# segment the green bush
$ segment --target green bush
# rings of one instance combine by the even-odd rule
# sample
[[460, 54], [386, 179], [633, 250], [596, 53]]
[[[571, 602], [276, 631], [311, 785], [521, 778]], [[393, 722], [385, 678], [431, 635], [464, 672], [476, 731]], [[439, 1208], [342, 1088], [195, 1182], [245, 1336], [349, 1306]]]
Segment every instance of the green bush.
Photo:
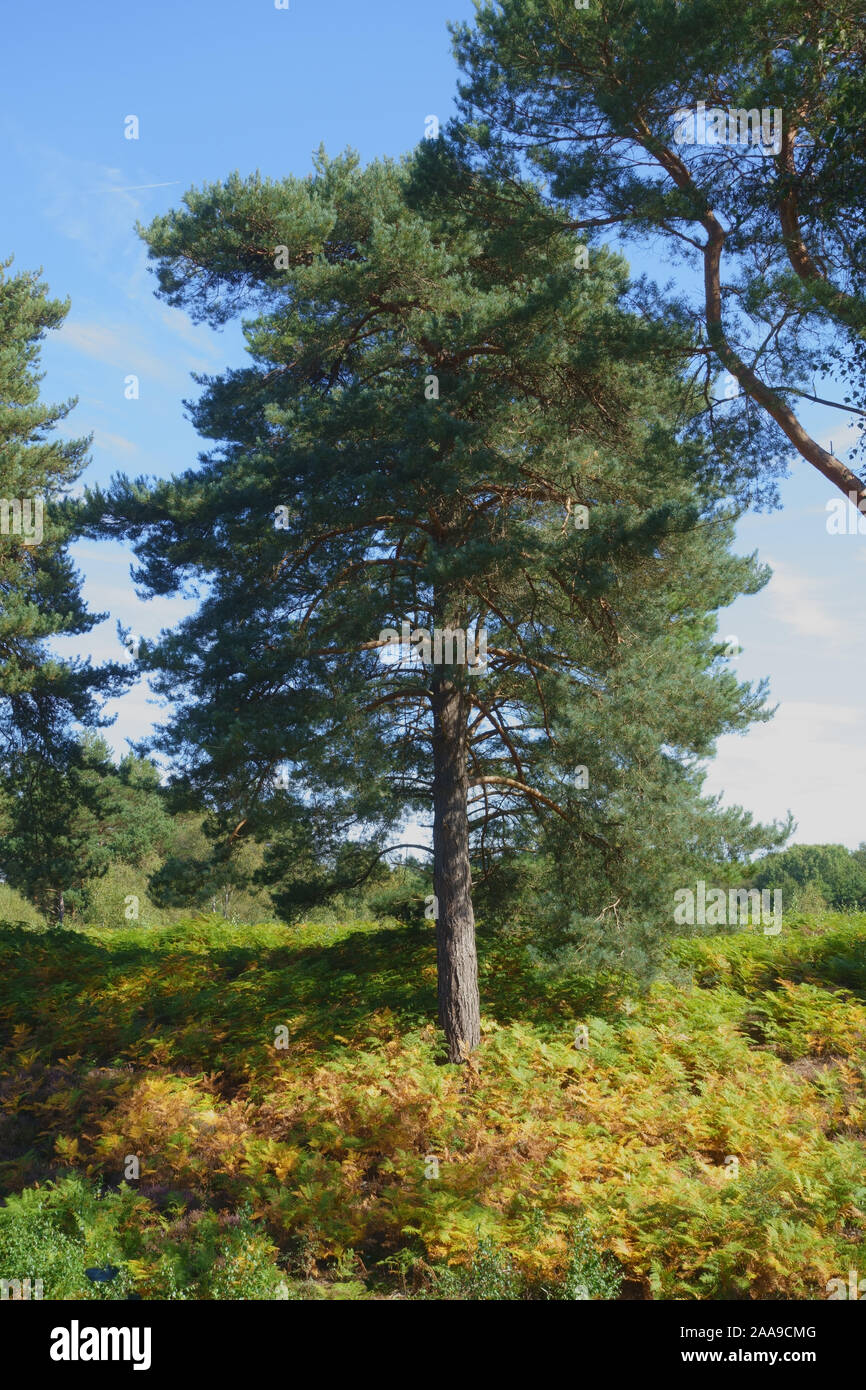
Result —
[[84, 924], [104, 929], [135, 925], [149, 927], [161, 924], [164, 915], [154, 906], [148, 894], [148, 874], [121, 862], [111, 865], [103, 876], [89, 881], [85, 889], [81, 918]]
[[[125, 1267], [120, 1231], [137, 1199], [130, 1191], [105, 1195], [89, 1181], [77, 1176], [26, 1190], [7, 1199], [0, 1211], [0, 1278], [42, 1280], [44, 1300], [76, 1299], [111, 1300], [126, 1298], [133, 1289], [133, 1280]], [[105, 1269], [110, 1265], [120, 1271], [111, 1281], [101, 1283], [90, 1280], [85, 1271], [92, 1268]]]
[[482, 1301], [515, 1301], [541, 1297], [552, 1301], [617, 1299], [623, 1278], [611, 1257], [597, 1250], [587, 1221], [582, 1217], [574, 1222], [569, 1232], [567, 1264], [561, 1280], [537, 1289], [517, 1269], [510, 1253], [488, 1236], [480, 1237], [469, 1266], [435, 1269], [433, 1280], [436, 1298]]
[[25, 925], [32, 927], [44, 927], [46, 923], [44, 918], [35, 906], [9, 885], [5, 883], [0, 883], [0, 921]]
[[434, 1271], [434, 1284], [437, 1297], [444, 1299], [498, 1301], [520, 1300], [525, 1294], [525, 1282], [515, 1267], [511, 1255], [488, 1237], [481, 1237], [468, 1267], [446, 1268]]
[[218, 1213], [204, 1210], [181, 1215], [173, 1228], [161, 1242], [157, 1259], [147, 1265], [143, 1260], [137, 1268], [143, 1289], [148, 1298], [194, 1300], [271, 1300], [288, 1296], [288, 1287], [282, 1272], [275, 1263], [276, 1249], [251, 1221], [248, 1207], [237, 1213]]
[[[0, 1207], [0, 1278], [42, 1280], [44, 1299], [122, 1300], [137, 1292], [153, 1300], [266, 1300], [289, 1297], [288, 1286], [274, 1259], [276, 1250], [251, 1221], [248, 1208], [230, 1214], [201, 1211], [188, 1214], [181, 1209], [173, 1222], [158, 1214], [146, 1199], [125, 1186], [118, 1191], [104, 1191], [81, 1175], [23, 1190]], [[88, 1277], [86, 1270], [117, 1270], [105, 1283]]]
[[563, 1281], [549, 1292], [549, 1297], [559, 1300], [612, 1300], [618, 1298], [622, 1277], [611, 1258], [598, 1252], [594, 1243], [588, 1224], [584, 1218], [574, 1224], [570, 1238], [568, 1263]]

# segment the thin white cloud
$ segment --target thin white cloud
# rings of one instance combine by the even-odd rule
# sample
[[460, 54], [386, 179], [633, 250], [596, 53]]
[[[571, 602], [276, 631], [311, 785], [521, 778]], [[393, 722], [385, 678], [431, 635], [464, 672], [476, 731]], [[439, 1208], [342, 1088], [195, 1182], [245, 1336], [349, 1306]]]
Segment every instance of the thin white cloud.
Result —
[[199, 352], [203, 351], [213, 357], [221, 356], [220, 350], [212, 339], [212, 330], [205, 327], [194, 324], [186, 313], [174, 307], [165, 307], [160, 310], [160, 318], [167, 328]]
[[[123, 171], [88, 160], [72, 157], [55, 149], [42, 146], [26, 150], [32, 163], [44, 213], [66, 238], [80, 243], [104, 265], [109, 255], [115, 259], [139, 253], [133, 229], [142, 205], [122, 183]], [[107, 201], [93, 189], [96, 184], [108, 187], [122, 196]]]
[[176, 372], [171, 369], [154, 353], [142, 346], [136, 331], [125, 325], [111, 325], [100, 323], [79, 321], [69, 318], [61, 325], [54, 337], [54, 341], [64, 343], [75, 351], [100, 362], [117, 368], [121, 378], [128, 374], [134, 374], [176, 385]]
[[138, 451], [138, 445], [122, 436], [97, 429], [94, 432], [93, 443], [94, 447], [113, 452], [133, 453]]
[[766, 591], [771, 607], [773, 621], [783, 624], [802, 637], [842, 641], [849, 633], [849, 626], [832, 608], [832, 599], [822, 597], [827, 587], [825, 583], [797, 570], [785, 563], [769, 559], [773, 574]]
[[844, 459], [845, 455], [859, 440], [861, 436], [861, 431], [855, 418], [850, 418], [841, 420], [818, 438], [818, 443], [825, 449], [832, 452], [836, 458]]

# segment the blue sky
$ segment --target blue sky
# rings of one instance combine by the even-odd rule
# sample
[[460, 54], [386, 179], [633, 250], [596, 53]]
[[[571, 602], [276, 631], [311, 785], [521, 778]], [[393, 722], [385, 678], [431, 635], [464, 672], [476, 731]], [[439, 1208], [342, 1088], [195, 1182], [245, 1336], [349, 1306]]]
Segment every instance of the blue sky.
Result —
[[[0, 258], [14, 252], [18, 268], [41, 267], [54, 295], [73, 301], [67, 321], [44, 345], [45, 398], [80, 397], [68, 432], [94, 433], [93, 460], [84, 481], [105, 481], [116, 471], [165, 475], [193, 464], [201, 445], [184, 415], [182, 401], [198, 391], [189, 373], [215, 371], [241, 360], [241, 339], [236, 325], [217, 335], [157, 301], [135, 224], [173, 206], [189, 186], [256, 169], [269, 176], [306, 173], [320, 142], [333, 154], [351, 145], [364, 160], [403, 153], [422, 138], [427, 115], [450, 116], [457, 77], [445, 23], [472, 16], [470, 0], [367, 0], [289, 0], [290, 9], [277, 9], [272, 0], [212, 0], [208, 5], [52, 3], [9, 10], [4, 19], [4, 83], [0, 106], [6, 196], [0, 215]], [[735, 635], [744, 649], [736, 664], [743, 678], [769, 677], [777, 714], [771, 723], [722, 740], [706, 786], [768, 820], [793, 811], [802, 842], [866, 840], [861, 791], [866, 771], [866, 646], [851, 612], [866, 579], [866, 536], [828, 534], [826, 504], [836, 494], [809, 465], [798, 463], [782, 487], [783, 511], [746, 516], [739, 526], [739, 546], [773, 565], [774, 577], [760, 595], [739, 600], [719, 618], [722, 635]], [[179, 619], [190, 606], [181, 600], [138, 601], [129, 574], [130, 554], [120, 546], [84, 542], [75, 548], [90, 608], [112, 614], [83, 644], [96, 660], [121, 656], [116, 620], [147, 637]], [[141, 684], [109, 708], [119, 716], [107, 736], [120, 752], [162, 716]], [[803, 422], [842, 458], [855, 436], [840, 413], [815, 407], [802, 414]], [[139, 399], [126, 400], [123, 386], [130, 373], [139, 377]], [[124, 121], [138, 116], [139, 140], [125, 139]]]

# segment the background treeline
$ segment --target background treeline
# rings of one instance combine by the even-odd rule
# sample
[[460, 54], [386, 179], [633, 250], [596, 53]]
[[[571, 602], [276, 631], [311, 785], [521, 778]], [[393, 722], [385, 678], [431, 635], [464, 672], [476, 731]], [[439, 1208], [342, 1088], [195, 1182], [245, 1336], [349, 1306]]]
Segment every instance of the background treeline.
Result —
[[124, 926], [166, 924], [198, 908], [231, 920], [274, 920], [267, 898], [246, 883], [255, 870], [257, 857], [252, 846], [245, 846], [231, 867], [215, 860], [201, 813], [171, 810], [155, 763], [131, 752], [115, 766], [106, 740], [91, 731], [79, 741], [80, 757], [66, 789], [68, 800], [57, 802], [51, 836], [44, 834], [44, 807], [33, 804], [47, 774], [46, 764], [34, 756], [32, 769], [25, 758], [0, 786], [0, 919], [55, 924], [57, 896], [63, 891], [65, 925]]
[[[414, 854], [390, 863], [382, 859], [364, 882], [301, 914], [284, 915], [276, 908], [262, 875], [266, 847], [247, 840], [229, 853], [208, 834], [208, 818], [201, 810], [179, 809], [155, 762], [132, 751], [115, 764], [106, 740], [92, 731], [80, 738], [74, 782], [53, 808], [54, 822], [50, 838], [44, 834], [44, 808], [35, 804], [35, 784], [45, 778], [44, 764], [31, 770], [25, 757], [0, 785], [0, 919], [36, 925], [55, 925], [57, 894], [64, 892], [64, 925], [109, 927], [168, 925], [199, 911], [233, 922], [330, 921], [392, 919], [409, 925], [431, 918], [432, 879], [429, 866]], [[853, 852], [842, 845], [799, 845], [760, 857], [752, 864], [708, 864], [702, 871], [708, 882], [780, 891], [786, 912], [866, 910], [866, 842]], [[543, 874], [532, 855], [514, 864], [505, 899], [486, 897], [480, 923], [492, 929], [536, 926], [543, 914], [537, 891]]]

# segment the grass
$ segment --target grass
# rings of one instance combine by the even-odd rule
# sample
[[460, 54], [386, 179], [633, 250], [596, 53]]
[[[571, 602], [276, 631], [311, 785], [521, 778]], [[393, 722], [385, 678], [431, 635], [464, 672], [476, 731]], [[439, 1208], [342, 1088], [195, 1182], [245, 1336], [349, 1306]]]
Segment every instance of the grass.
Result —
[[[534, 970], [525, 943], [480, 938], [484, 1042], [469, 1067], [445, 1066], [431, 1011], [436, 1003], [433, 930], [376, 924], [236, 927], [201, 919], [166, 928], [37, 932], [17, 924], [0, 929], [0, 1164], [0, 1277], [43, 1278], [45, 1298], [380, 1298], [384, 1297], [774, 1299], [824, 1298], [829, 1280], [866, 1267], [866, 915], [801, 919], [775, 939], [747, 933], [674, 942], [666, 972], [648, 990], [615, 975], [549, 977]], [[83, 1272], [94, 1265], [118, 1268], [112, 1281], [94, 1285]]]

